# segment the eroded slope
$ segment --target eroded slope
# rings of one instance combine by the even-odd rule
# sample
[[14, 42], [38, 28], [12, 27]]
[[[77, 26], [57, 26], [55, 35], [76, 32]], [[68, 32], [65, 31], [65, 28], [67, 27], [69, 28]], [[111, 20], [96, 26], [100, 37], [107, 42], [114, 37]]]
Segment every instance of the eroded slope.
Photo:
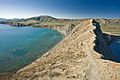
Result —
[[[18, 71], [11, 79], [12, 80], [120, 80], [120, 64], [106, 60], [100, 58], [104, 58], [112, 60], [112, 59], [110, 52], [107, 45], [104, 40], [101, 32], [98, 31], [100, 30], [96, 28], [98, 27], [97, 24], [92, 20], [88, 20], [84, 22], [75, 27], [73, 31], [62, 41], [56, 46], [51, 50], [44, 55], [42, 57], [35, 61], [31, 64], [24, 68]], [[94, 50], [97, 49], [97, 51]], [[99, 44], [96, 44], [97, 43]]]

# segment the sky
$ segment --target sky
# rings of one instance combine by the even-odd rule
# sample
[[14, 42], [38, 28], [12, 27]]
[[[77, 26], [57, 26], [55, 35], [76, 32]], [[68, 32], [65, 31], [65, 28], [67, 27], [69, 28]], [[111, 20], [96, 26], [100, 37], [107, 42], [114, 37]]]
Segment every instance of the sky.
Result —
[[9, 19], [14, 18], [27, 18], [35, 16], [46, 15], [48, 15], [59, 18], [120, 18], [120, 0], [0, 0], [0, 18], [5, 18]]

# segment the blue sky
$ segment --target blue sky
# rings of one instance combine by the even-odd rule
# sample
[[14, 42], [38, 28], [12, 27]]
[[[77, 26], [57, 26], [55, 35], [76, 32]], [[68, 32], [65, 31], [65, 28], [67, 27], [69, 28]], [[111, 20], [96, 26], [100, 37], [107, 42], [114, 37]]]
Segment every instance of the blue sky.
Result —
[[49, 15], [54, 17], [63, 18], [120, 18], [120, 0], [0, 0], [0, 18], [26, 18], [34, 16], [45, 15]]

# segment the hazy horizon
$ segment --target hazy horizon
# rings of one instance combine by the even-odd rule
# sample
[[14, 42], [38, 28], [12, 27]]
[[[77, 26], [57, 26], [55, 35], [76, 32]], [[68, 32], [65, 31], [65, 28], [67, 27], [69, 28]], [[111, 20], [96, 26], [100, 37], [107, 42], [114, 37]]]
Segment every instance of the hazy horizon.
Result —
[[58, 18], [66, 18], [70, 19], [74, 18], [78, 19], [79, 18], [120, 18], [120, 1], [116, 0], [103, 0], [105, 1], [97, 0], [66, 0], [35, 0], [0, 0], [0, 8], [1, 6], [0, 14], [0, 18], [4, 18], [8, 19], [15, 18], [28, 18], [36, 16], [45, 15], [49, 15]]

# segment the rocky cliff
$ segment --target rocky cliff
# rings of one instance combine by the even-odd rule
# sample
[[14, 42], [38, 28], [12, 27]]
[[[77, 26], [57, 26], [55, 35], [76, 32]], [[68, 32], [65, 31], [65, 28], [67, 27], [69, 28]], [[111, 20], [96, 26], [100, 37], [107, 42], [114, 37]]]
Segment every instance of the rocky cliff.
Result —
[[40, 58], [35, 61], [31, 64], [24, 68], [18, 71], [11, 79], [12, 80], [120, 80], [120, 64], [112, 61], [114, 58], [111, 54], [111, 53], [100, 29], [99, 23], [93, 20], [88, 20], [81, 23], [73, 29], [71, 33], [67, 36], [66, 36], [64, 40], [63, 40], [56, 46], [48, 52], [46, 53]]
[[[75, 25], [71, 23], [69, 23], [65, 25], [39, 25], [38, 28], [47, 28], [51, 29], [56, 30], [61, 33], [65, 36], [69, 35], [71, 31], [75, 28]], [[33, 26], [36, 27], [38, 26]]]

